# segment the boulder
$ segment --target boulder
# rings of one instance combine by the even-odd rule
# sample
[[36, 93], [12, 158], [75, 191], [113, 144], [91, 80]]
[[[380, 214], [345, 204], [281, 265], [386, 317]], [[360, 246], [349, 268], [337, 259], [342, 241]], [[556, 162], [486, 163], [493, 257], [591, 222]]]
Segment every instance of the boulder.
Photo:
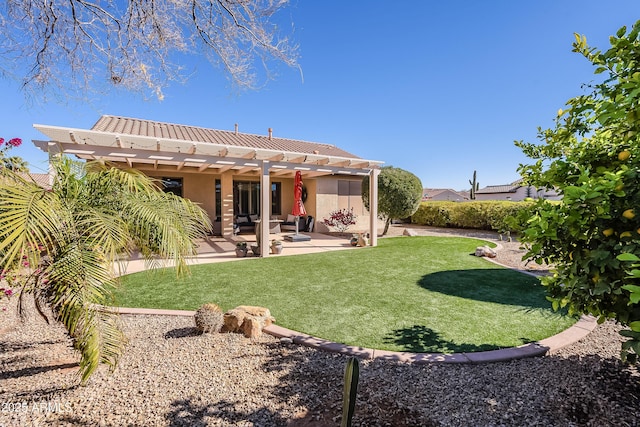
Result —
[[224, 314], [224, 324], [222, 328], [222, 332], [229, 332], [242, 333], [249, 338], [256, 338], [260, 336], [264, 328], [275, 322], [275, 320], [271, 315], [269, 309], [263, 307], [251, 306], [238, 306]]
[[247, 316], [241, 326], [241, 330], [245, 337], [250, 338], [256, 338], [262, 335], [262, 328], [257, 318], [251, 316]]
[[481, 246], [476, 248], [475, 252], [475, 256], [482, 257], [484, 257], [495, 258], [497, 254], [494, 250], [489, 247], [485, 245], [486, 246]]
[[409, 229], [405, 228], [403, 232], [403, 235], [406, 236], [416, 236], [418, 235], [416, 230], [412, 229]]

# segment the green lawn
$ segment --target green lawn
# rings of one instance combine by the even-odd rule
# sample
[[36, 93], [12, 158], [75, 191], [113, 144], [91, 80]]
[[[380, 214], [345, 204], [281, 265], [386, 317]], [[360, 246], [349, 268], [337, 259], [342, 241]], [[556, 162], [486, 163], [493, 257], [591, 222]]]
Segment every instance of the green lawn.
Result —
[[479, 240], [445, 237], [400, 237], [379, 240], [379, 247], [316, 254], [248, 259], [242, 261], [192, 266], [190, 278], [176, 279], [173, 269], [139, 273], [123, 277], [122, 287], [116, 295], [119, 306], [194, 310], [203, 303], [215, 302], [225, 310], [241, 305], [258, 305], [268, 307], [281, 326], [341, 343], [388, 350], [423, 352], [469, 352], [516, 346], [548, 337], [568, 328], [576, 320], [563, 314], [553, 312], [537, 279], [496, 265], [471, 255], [477, 246], [487, 243]]

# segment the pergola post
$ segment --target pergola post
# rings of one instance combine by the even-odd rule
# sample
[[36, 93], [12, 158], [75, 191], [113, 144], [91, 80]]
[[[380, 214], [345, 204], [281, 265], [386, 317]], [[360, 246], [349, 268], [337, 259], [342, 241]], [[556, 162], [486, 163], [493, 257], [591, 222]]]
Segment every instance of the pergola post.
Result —
[[221, 218], [221, 228], [222, 236], [227, 237], [233, 237], [234, 233], [233, 227], [234, 221], [234, 211], [233, 188], [233, 174], [230, 172], [221, 173], [221, 206], [222, 212], [217, 213]]
[[261, 165], [260, 194], [260, 217], [261, 221], [260, 234], [261, 241], [260, 242], [260, 253], [263, 258], [269, 256], [270, 213], [271, 211], [270, 198], [271, 188], [269, 172], [269, 161], [263, 161]]
[[378, 178], [380, 171], [379, 169], [371, 169], [370, 173], [369, 186], [369, 200], [370, 222], [370, 246], [377, 246], [378, 232]]
[[56, 171], [53, 165], [54, 159], [59, 160], [62, 156], [62, 149], [59, 144], [53, 143], [48, 143], [48, 178], [49, 184], [52, 188], [56, 177]]

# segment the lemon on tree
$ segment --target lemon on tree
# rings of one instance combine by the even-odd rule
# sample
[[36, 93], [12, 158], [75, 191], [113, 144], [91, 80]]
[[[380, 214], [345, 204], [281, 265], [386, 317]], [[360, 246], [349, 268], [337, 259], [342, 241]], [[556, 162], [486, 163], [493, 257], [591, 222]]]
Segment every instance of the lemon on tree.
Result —
[[621, 151], [618, 155], [618, 159], [621, 161], [625, 161], [628, 160], [631, 154], [630, 151], [627, 150], [623, 150], [625, 151]]

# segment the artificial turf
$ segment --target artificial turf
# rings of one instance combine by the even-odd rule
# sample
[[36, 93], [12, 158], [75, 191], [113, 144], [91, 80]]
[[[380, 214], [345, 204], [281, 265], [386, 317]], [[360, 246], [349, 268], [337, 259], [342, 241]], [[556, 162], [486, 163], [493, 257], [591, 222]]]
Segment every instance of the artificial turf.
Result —
[[476, 247], [487, 243], [479, 240], [447, 237], [398, 237], [380, 239], [377, 247], [303, 255], [260, 258], [192, 266], [190, 276], [178, 279], [172, 268], [129, 275], [122, 278], [122, 286], [117, 292], [117, 304], [126, 307], [196, 310], [202, 303], [215, 302], [225, 310], [240, 305], [256, 305], [268, 307], [280, 326], [344, 344], [388, 350], [444, 353], [481, 351], [515, 346], [549, 337], [567, 328], [577, 320], [562, 313], [553, 312], [538, 279], [494, 264], [472, 255]]

